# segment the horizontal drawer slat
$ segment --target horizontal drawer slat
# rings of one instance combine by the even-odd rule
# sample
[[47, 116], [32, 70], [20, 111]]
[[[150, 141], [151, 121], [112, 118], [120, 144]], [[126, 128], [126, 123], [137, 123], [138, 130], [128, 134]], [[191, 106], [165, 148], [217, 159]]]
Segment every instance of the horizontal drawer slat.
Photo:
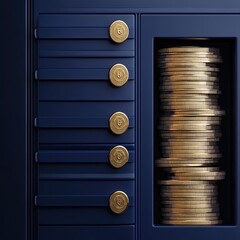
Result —
[[[94, 28], [96, 27], [89, 28], [85, 27], [77, 28], [70, 28], [72, 27], [67, 28], [59, 27], [57, 28], [51, 27], [47, 28], [38, 28], [38, 30], [37, 35], [39, 39], [109, 39], [110, 42], [111, 40], [109, 36], [109, 28]], [[133, 28], [129, 28], [129, 34], [128, 39], [132, 39], [135, 37], [134, 30]]]
[[[38, 79], [41, 80], [67, 80], [65, 79], [74, 80], [95, 80], [93, 81], [100, 80], [108, 80], [109, 78], [109, 73], [110, 69], [38, 69], [37, 71]], [[128, 69], [129, 73], [129, 80], [133, 80], [134, 78], [134, 70], [130, 69]]]
[[132, 15], [120, 15], [92, 14], [40, 14], [38, 20], [38, 26], [41, 27], [109, 27], [112, 22], [117, 20], [121, 20], [125, 21], [128, 25], [130, 27], [134, 27], [134, 16]]
[[92, 162], [85, 163], [79, 162], [72, 163], [70, 162], [52, 162], [54, 163], [48, 162], [38, 162], [38, 172], [42, 174], [95, 174], [112, 174], [133, 173], [135, 168], [135, 165], [132, 160], [128, 162], [121, 168], [115, 169], [109, 162], [107, 157], [104, 162]]
[[132, 58], [135, 56], [135, 52], [133, 51], [89, 51], [54, 51], [48, 50], [44, 51], [44, 50], [39, 53], [39, 57], [52, 58], [114, 58], [112, 57], [119, 58]]
[[92, 239], [111, 240], [109, 239], [117, 240], [121, 240], [126, 239], [124, 240], [134, 239], [135, 232], [135, 228], [134, 225], [123, 225], [121, 226], [40, 226], [39, 229], [39, 240], [70, 240], [68, 239], [75, 240], [88, 240]]
[[81, 181], [90, 180], [88, 181], [103, 180], [133, 180], [135, 177], [133, 173], [112, 174], [41, 174], [40, 172], [39, 176], [39, 180], [83, 180]]
[[44, 40], [39, 41], [39, 49], [40, 53], [43, 51], [49, 51], [47, 50], [54, 51], [105, 51], [131, 51], [135, 50], [135, 43], [134, 39], [129, 39], [124, 42], [120, 44], [117, 44], [111, 41], [107, 40], [95, 40], [87, 39], [89, 40], [80, 39], [68, 40], [66, 39], [62, 40], [60, 39], [56, 40], [52, 39], [50, 40], [46, 40], [42, 39]]
[[107, 195], [110, 193], [120, 190], [126, 193], [131, 196], [132, 195], [134, 195], [134, 191], [135, 181], [133, 180], [117, 180], [111, 179], [113, 180], [97, 180], [93, 181], [85, 180], [47, 180], [39, 181], [39, 185], [38, 192], [39, 195]]
[[[109, 151], [100, 151], [94, 150], [88, 151], [90, 150], [72, 151], [41, 151], [37, 152], [36, 157], [36, 161], [40, 163], [104, 163], [108, 162], [110, 147]], [[132, 162], [134, 158], [134, 151], [130, 150], [129, 153], [129, 162]]]
[[[63, 144], [40, 144], [39, 147], [39, 151], [62, 151], [64, 148], [64, 151], [71, 151], [94, 150], [109, 150], [117, 145], [114, 142], [106, 144], [99, 143], [97, 144], [93, 142], [91, 143], [72, 144], [61, 145]], [[124, 144], [122, 143], [127, 149], [131, 150], [135, 150], [135, 144]]]
[[78, 116], [96, 118], [107, 116], [111, 116], [112, 113], [117, 110], [118, 111], [123, 112], [128, 116], [134, 116], [134, 102], [132, 101], [130, 102], [39, 102], [38, 109], [38, 113], [39, 117], [74, 117]]
[[135, 86], [134, 81], [129, 81], [123, 86], [119, 88], [114, 87], [109, 81], [80, 81], [82, 82], [74, 81], [57, 81], [40, 81], [39, 88], [39, 100], [42, 101], [131, 101], [135, 100], [134, 94]]
[[[46, 206], [50, 207], [51, 206], [55, 207], [60, 206], [67, 206], [71, 207], [75, 206], [84, 207], [108, 207], [109, 205], [109, 198], [111, 194], [110, 192], [109, 196], [66, 196], [68, 195], [62, 196], [36, 196], [35, 199], [35, 205], [38, 206]], [[133, 196], [128, 196], [129, 200], [129, 206], [133, 206], [134, 204], [134, 200]]]
[[117, 57], [111, 58], [88, 58], [90, 57], [82, 58], [53, 58], [55, 57], [49, 58], [41, 58], [40, 56], [39, 61], [39, 68], [52, 69], [56, 69], [69, 68], [73, 69], [75, 68], [79, 69], [86, 68], [91, 69], [102, 68], [109, 69], [114, 65], [119, 63], [124, 65], [128, 68], [130, 69], [134, 69], [135, 67], [135, 59], [133, 58], [115, 58]]
[[135, 220], [134, 207], [130, 207], [122, 214], [115, 214], [111, 211], [109, 207], [97, 207], [93, 208], [89, 207], [73, 207], [75, 208], [69, 207], [39, 207], [39, 224], [42, 225], [88, 225], [92, 224], [101, 225], [105, 224], [109, 225], [122, 224], [126, 225], [127, 224], [134, 224]]
[[107, 129], [56, 129], [52, 128], [54, 129], [40, 129], [39, 134], [39, 144], [44, 143], [55, 144], [59, 143], [63, 144], [80, 143], [92, 143], [94, 142], [95, 144], [102, 143], [114, 143], [121, 144], [134, 143], [135, 141], [134, 135], [136, 130], [132, 129], [128, 129], [123, 135], [117, 135], [111, 132], [111, 130]]
[[[44, 128], [109, 128], [109, 121], [110, 115], [109, 117], [89, 118], [66, 118], [62, 117], [57, 118], [49, 117], [43, 117], [35, 118], [35, 127]], [[129, 117], [128, 115], [129, 121], [129, 129], [134, 127], [134, 117]]]

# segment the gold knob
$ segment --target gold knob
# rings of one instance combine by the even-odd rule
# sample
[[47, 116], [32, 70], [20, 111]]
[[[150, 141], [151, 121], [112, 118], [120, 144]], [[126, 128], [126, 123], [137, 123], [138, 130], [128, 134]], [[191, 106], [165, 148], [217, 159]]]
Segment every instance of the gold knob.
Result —
[[110, 196], [109, 203], [111, 209], [114, 213], [119, 214], [123, 213], [128, 207], [129, 202], [129, 198], [128, 198], [127, 194], [121, 191], [116, 191]]
[[110, 36], [113, 41], [117, 43], [121, 43], [125, 41], [128, 38], [129, 34], [129, 30], [128, 26], [125, 22], [120, 20], [116, 20], [110, 25], [109, 32]]
[[109, 154], [109, 160], [112, 166], [116, 168], [120, 168], [122, 167], [128, 162], [129, 158], [129, 154], [127, 149], [123, 146], [119, 146], [121, 145], [117, 146], [114, 146], [116, 147], [112, 148]]
[[127, 67], [126, 67], [122, 64], [116, 64], [110, 69], [109, 74], [109, 78], [111, 82], [114, 86], [120, 87], [122, 86], [128, 81], [129, 77], [129, 73]]
[[112, 132], [118, 135], [120, 135], [124, 133], [128, 128], [129, 124], [129, 120], [126, 114], [125, 114], [121, 112], [116, 112], [110, 117], [109, 122], [110, 128]]

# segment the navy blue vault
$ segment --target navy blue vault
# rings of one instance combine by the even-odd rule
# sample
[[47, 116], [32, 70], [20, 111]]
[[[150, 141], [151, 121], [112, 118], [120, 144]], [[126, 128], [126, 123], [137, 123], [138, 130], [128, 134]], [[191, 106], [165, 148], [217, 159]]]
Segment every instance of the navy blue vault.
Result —
[[[1, 131], [1, 218], [0, 239], [15, 240], [82, 240], [109, 239], [144, 240], [150, 239], [177, 240], [240, 240], [240, 202], [239, 135], [239, 94], [240, 48], [239, 44], [240, 32], [240, 3], [236, 0], [210, 0], [114, 1], [39, 0], [29, 1], [15, 0], [10, 2], [3, 0], [1, 10], [3, 34], [1, 38], [2, 47], [1, 62]], [[156, 52], [159, 48], [186, 41], [204, 46], [216, 47], [220, 49], [225, 60], [221, 73], [220, 86], [222, 90], [221, 106], [227, 112], [223, 122], [221, 147], [223, 155], [221, 166], [226, 173], [226, 179], [222, 184], [219, 198], [223, 223], [211, 226], [178, 226], [162, 224], [158, 212], [161, 207], [158, 202], [159, 186], [155, 183], [159, 173], [155, 167], [156, 147], [156, 114], [158, 104], [156, 78]]]

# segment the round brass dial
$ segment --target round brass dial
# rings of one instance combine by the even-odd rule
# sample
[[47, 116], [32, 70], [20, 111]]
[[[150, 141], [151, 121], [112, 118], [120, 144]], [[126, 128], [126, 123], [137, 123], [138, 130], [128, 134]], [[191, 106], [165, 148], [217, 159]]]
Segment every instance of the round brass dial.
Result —
[[127, 67], [122, 64], [116, 64], [110, 69], [109, 74], [109, 78], [111, 82], [114, 86], [120, 87], [122, 86], [128, 81], [129, 77], [129, 72], [127, 68]]
[[112, 148], [109, 154], [109, 161], [112, 166], [116, 168], [120, 168], [122, 167], [128, 162], [129, 158], [129, 153], [127, 149], [123, 146], [119, 145], [120, 146], [114, 146], [116, 147]]
[[110, 117], [109, 122], [110, 128], [112, 132], [118, 135], [125, 133], [128, 128], [129, 124], [129, 120], [126, 114], [125, 114], [121, 112], [116, 112]]
[[113, 41], [117, 43], [121, 43], [125, 41], [128, 38], [129, 34], [129, 30], [128, 26], [124, 21], [120, 20], [116, 20], [110, 25], [109, 32], [110, 36]]
[[114, 213], [119, 214], [123, 213], [128, 207], [129, 202], [129, 198], [128, 198], [127, 194], [121, 191], [116, 191], [110, 196], [109, 201], [110, 208]]

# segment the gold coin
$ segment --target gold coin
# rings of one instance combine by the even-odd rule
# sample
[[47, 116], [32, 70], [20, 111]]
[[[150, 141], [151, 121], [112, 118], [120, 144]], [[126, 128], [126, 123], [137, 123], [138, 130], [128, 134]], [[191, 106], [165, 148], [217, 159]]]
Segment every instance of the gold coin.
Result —
[[204, 216], [206, 217], [202, 216], [197, 217], [191, 216], [185, 216], [187, 217], [181, 216], [171, 216], [173, 217], [164, 216], [164, 220], [179, 221], [189, 220], [200, 221], [200, 220], [205, 221], [215, 221], [219, 219], [219, 217], [217, 216]]
[[200, 141], [197, 142], [187, 141], [187, 139], [184, 141], [175, 141], [163, 142], [160, 144], [164, 147], [182, 147], [186, 146], [190, 147], [195, 146], [201, 146], [205, 147], [208, 146], [212, 146], [212, 143], [208, 141], [204, 141], [200, 142]]
[[180, 116], [219, 116], [224, 115], [224, 111], [216, 110], [211, 110], [205, 109], [207, 110], [202, 109], [204, 110], [196, 112], [192, 111], [193, 112], [187, 111], [189, 112], [185, 111], [180, 111], [176, 112], [175, 110], [175, 115]]
[[205, 52], [197, 51], [185, 52], [187, 51], [183, 52], [162, 52], [158, 51], [158, 59], [161, 59], [168, 56], [177, 56], [182, 57], [186, 56], [203, 57], [216, 57], [221, 58], [221, 54], [220, 56], [219, 51], [217, 52]]
[[216, 225], [221, 224], [221, 221], [219, 220], [212, 220], [214, 221], [206, 220], [201, 220], [201, 219], [197, 221], [189, 220], [162, 220], [163, 225], [164, 224], [173, 225]]
[[215, 53], [219, 53], [219, 50], [216, 48], [203, 47], [193, 46], [182, 46], [178, 47], [172, 47], [160, 49], [157, 51], [160, 53], [184, 53], [188, 52], [201, 53], [207, 53], [211, 52]]
[[[207, 158], [220, 158], [221, 156], [221, 154], [217, 154], [204, 152], [197, 152], [193, 153], [193, 151], [190, 151], [186, 153], [169, 153], [168, 156], [170, 158], [177, 158], [192, 157], [193, 154], [195, 154], [195, 157], [204, 158], [204, 157]], [[165, 153], [164, 155], [166, 155]]]
[[220, 120], [211, 120], [191, 119], [190, 118], [187, 120], [188, 119], [184, 120], [160, 120], [160, 124], [158, 125], [162, 124], [166, 125], [177, 124], [185, 124], [192, 125], [196, 123], [196, 124], [200, 124], [213, 125], [220, 124]]
[[162, 185], [194, 185], [203, 184], [203, 185], [207, 183], [204, 181], [193, 181], [177, 180], [161, 180], [157, 182]]
[[194, 184], [194, 189], [192, 185], [166, 185], [160, 186], [164, 189], [177, 190], [190, 190], [188, 189], [193, 190], [191, 189], [198, 190], [209, 190], [216, 189], [216, 186], [212, 183], [208, 183], [204, 182], [203, 184], [195, 185]]
[[193, 201], [190, 203], [182, 202], [181, 204], [181, 202], [173, 204], [167, 204], [165, 205], [169, 208], [178, 209], [200, 209], [205, 208], [218, 207], [218, 205], [217, 204], [213, 204], [208, 202], [200, 202], [202, 201], [198, 202], [196, 200], [195, 204]]
[[168, 214], [175, 213], [180, 213], [184, 214], [191, 213], [193, 214], [198, 213], [196, 214], [201, 213], [215, 213], [219, 211], [217, 210], [219, 209], [215, 208], [208, 207], [208, 208], [192, 209], [183, 209], [167, 208], [162, 208], [161, 211], [163, 213], [170, 213]]
[[[205, 63], [183, 62], [185, 63], [161, 63], [161, 61], [158, 65], [159, 68], [165, 68], [163, 69], [168, 68], [178, 67], [195, 68], [208, 68], [212, 67], [211, 64]], [[197, 55], [200, 57], [204, 57], [203, 58], [207, 57], [211, 57], [211, 55], [199, 55], [201, 56]], [[193, 55], [185, 55], [185, 56], [183, 55], [184, 59], [186, 57], [196, 57]], [[164, 58], [161, 59], [164, 60]], [[215, 67], [215, 64], [214, 65]]]
[[202, 171], [197, 171], [191, 172], [187, 171], [175, 172], [175, 176], [179, 176], [184, 177], [182, 176], [190, 177], [207, 176], [224, 176], [225, 174], [225, 172], [214, 171], [204, 170]]
[[208, 166], [213, 165], [211, 164], [217, 162], [215, 161], [211, 163], [205, 163], [207, 162], [201, 163], [185, 163], [187, 162], [178, 163], [174, 162], [176, 163], [167, 163], [169, 162], [160, 163], [156, 164], [156, 167], [177, 167], [181, 166], [184, 167], [191, 167], [204, 166]]
[[193, 101], [205, 99], [208, 100], [213, 98], [209, 95], [207, 95], [199, 93], [195, 94], [194, 93], [190, 93], [187, 95], [182, 93], [178, 93], [172, 92], [170, 93], [163, 93], [159, 95], [159, 96], [161, 100], [163, 99], [167, 99], [169, 101], [176, 100], [176, 101], [180, 99], [183, 100]]
[[185, 198], [197, 198], [195, 199], [199, 198], [203, 199], [203, 197], [207, 197], [208, 195], [208, 197], [217, 195], [217, 192], [205, 192], [204, 195], [201, 191], [200, 193], [198, 192], [193, 192], [195, 193], [189, 192], [185, 192], [181, 193], [173, 191], [169, 192], [167, 192], [163, 191], [161, 195], [164, 197], [169, 197], [176, 198], [180, 197]]
[[114, 133], [118, 135], [125, 133], [127, 131], [129, 124], [129, 120], [126, 114], [125, 114], [121, 112], [116, 112], [110, 117], [109, 122], [110, 128], [112, 131]]
[[215, 220], [219, 218], [219, 214], [215, 213], [207, 213], [209, 214], [205, 213], [207, 214], [198, 214], [194, 215], [194, 214], [185, 215], [185, 216], [182, 214], [176, 214], [172, 215], [168, 214], [164, 214], [162, 215], [165, 220], [169, 219], [174, 220], [186, 220], [184, 219], [191, 220], [189, 219], [197, 220], [195, 219], [201, 220], [199, 219], [205, 220], [203, 219], [208, 220]]
[[195, 176], [197, 177], [191, 176], [177, 176], [172, 178], [174, 179], [172, 180], [184, 180], [188, 181], [186, 180], [198, 181], [202, 180], [203, 181], [214, 181], [223, 180], [224, 178], [224, 176]]
[[[191, 73], [187, 75], [177, 75], [164, 77], [160, 78], [164, 81], [183, 81], [181, 80], [185, 81], [189, 80], [194, 81], [209, 81], [207, 82], [214, 81], [212, 82], [218, 81], [218, 77], [214, 76], [209, 76], [209, 74], [198, 73], [192, 74]], [[178, 64], [180, 64], [179, 62]]]
[[177, 168], [171, 168], [170, 171], [173, 172], [197, 172], [201, 171], [210, 172], [215, 172], [219, 171], [219, 167], [199, 167], [201, 168], [197, 167], [196, 168], [194, 167], [187, 168], [181, 167]]
[[120, 87], [127, 83], [127, 82], [129, 78], [129, 73], [127, 68], [122, 64], [116, 64], [110, 69], [109, 74], [109, 78], [112, 84], [117, 87]]
[[207, 139], [203, 137], [199, 138], [197, 138], [193, 140], [191, 139], [186, 138], [180, 139], [182, 138], [170, 139], [164, 139], [164, 141], [159, 144], [162, 146], [164, 146], [172, 143], [175, 144], [181, 144], [183, 142], [185, 144], [189, 143], [190, 145], [190, 143], [195, 144], [199, 143], [202, 144], [207, 144], [209, 143], [210, 145], [214, 145], [214, 147], [217, 142], [218, 142], [219, 138], [215, 138], [211, 140], [212, 139], [207, 138]]
[[168, 155], [174, 156], [172, 155], [187, 154], [192, 154], [201, 155], [202, 153], [205, 154], [214, 154], [219, 152], [218, 149], [212, 149], [196, 148], [192, 147], [188, 149], [186, 148], [162, 148], [163, 155], [170, 154]]
[[189, 124], [170, 124], [172, 125], [168, 126], [168, 130], [172, 131], [173, 130], [179, 130], [183, 131], [188, 130], [192, 131], [199, 130], [201, 131], [210, 130], [213, 128], [209, 125], [203, 124], [205, 123], [199, 124], [196, 123], [191, 125]]
[[179, 195], [173, 196], [172, 195], [170, 196], [162, 195], [162, 204], [170, 205], [179, 204], [213, 204], [217, 204], [217, 199], [215, 196], [207, 195], [198, 196], [194, 197], [193, 195], [183, 196], [177, 196]]
[[161, 189], [164, 195], [165, 194], [169, 194], [167, 193], [171, 194], [173, 193], [186, 194], [184, 193], [191, 194], [203, 194], [203, 196], [206, 192], [208, 194], [212, 193], [215, 194], [217, 192], [216, 189], [212, 188], [214, 189], [194, 189], [196, 188], [188, 189], [177, 189], [165, 188], [161, 188]]
[[181, 71], [186, 72], [184, 71], [200, 72], [218, 72], [219, 70], [219, 68], [209, 67], [199, 67], [201, 66], [197, 67], [196, 66], [194, 67], [182, 67], [176, 66], [178, 67], [170, 67], [164, 68], [160, 68], [159, 72], [161, 73], [166, 72], [173, 72], [173, 73]]
[[124, 21], [120, 20], [116, 20], [110, 25], [109, 30], [109, 34], [112, 40], [117, 43], [121, 43], [127, 40], [127, 39], [129, 35], [129, 30], [128, 26]]
[[219, 213], [212, 212], [208, 213], [198, 213], [194, 212], [196, 213], [189, 212], [181, 213], [177, 212], [179, 213], [162, 213], [162, 216], [166, 217], [175, 218], [175, 217], [178, 218], [208, 218], [215, 217], [215, 218], [219, 217]]
[[204, 171], [204, 172], [208, 171], [206, 172], [215, 172], [219, 171], [219, 167], [202, 167], [198, 168], [200, 167], [193, 168], [195, 167], [187, 168], [180, 167], [178, 168], [171, 168], [170, 170], [173, 172], [190, 172], [188, 171], [195, 172]]
[[[202, 76], [206, 76], [213, 77], [217, 74], [213, 72], [201, 71], [182, 71], [168, 72], [164, 71], [166, 72], [162, 72], [161, 75], [163, 77], [178, 76], [178, 75], [191, 76], [200, 76], [198, 75], [202, 74]], [[192, 59], [189, 59], [189, 61], [192, 61]]]
[[214, 152], [212, 153], [218, 152], [216, 147], [212, 146], [203, 146], [199, 145], [193, 146], [194, 145], [190, 146], [185, 145], [181, 146], [166, 146], [162, 147], [162, 151], [166, 152], [167, 153], [172, 151], [175, 152], [173, 151], [180, 153], [178, 152], [183, 152], [187, 151], [191, 152], [196, 150], [197, 151], [205, 151], [209, 153]]
[[110, 196], [109, 201], [109, 205], [111, 209], [114, 213], [119, 214], [123, 213], [128, 207], [129, 202], [129, 198], [128, 198], [127, 194], [121, 191], [116, 191]]
[[210, 87], [212, 86], [216, 86], [216, 83], [212, 82], [202, 81], [172, 81], [170, 82], [163, 82], [162, 86], [170, 86], [168, 87], [180, 86], [184, 85], [187, 86], [189, 85], [195, 87], [206, 86]]
[[113, 167], [117, 168], [121, 168], [122, 167], [128, 162], [129, 156], [128, 150], [123, 146], [118, 145], [111, 149], [110, 153], [109, 154], [109, 161]]
[[211, 162], [216, 160], [214, 159], [204, 158], [200, 158], [196, 156], [192, 156], [189, 158], [168, 158], [168, 157], [166, 158], [162, 157], [158, 159], [155, 160], [156, 163], [167, 162], [180, 162], [178, 163], [185, 162], [192, 162], [190, 161], [197, 162]]

